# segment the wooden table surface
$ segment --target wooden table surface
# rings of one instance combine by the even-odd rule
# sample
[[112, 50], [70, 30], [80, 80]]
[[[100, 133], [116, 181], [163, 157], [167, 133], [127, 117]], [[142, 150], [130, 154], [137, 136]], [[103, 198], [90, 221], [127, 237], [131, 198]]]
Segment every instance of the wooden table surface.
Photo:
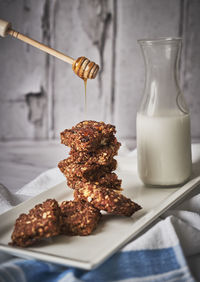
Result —
[[[60, 143], [59, 139], [52, 141], [24, 141], [0, 142], [0, 183], [7, 187], [11, 192], [16, 192], [23, 186], [32, 180], [40, 174], [48, 169], [56, 167], [59, 161], [66, 158], [69, 152], [69, 148]], [[127, 140], [127, 146], [131, 148], [135, 147], [135, 142]], [[131, 146], [128, 145], [131, 143]]]
[[[56, 167], [59, 161], [67, 157], [69, 150], [66, 146], [60, 144], [60, 139], [55, 141], [29, 141], [7, 142], [0, 142], [0, 183], [7, 187], [11, 192], [15, 192], [19, 190], [22, 186], [26, 184], [32, 180], [40, 174], [48, 169]], [[200, 140], [193, 140], [193, 143], [200, 143]]]
[[59, 140], [57, 141], [53, 141], [17, 142], [12, 142], [0, 143], [0, 183], [7, 187], [10, 191], [15, 192], [21, 188], [21, 187], [29, 182], [46, 170], [57, 166], [58, 162], [66, 157], [68, 153], [68, 148], [61, 144]]

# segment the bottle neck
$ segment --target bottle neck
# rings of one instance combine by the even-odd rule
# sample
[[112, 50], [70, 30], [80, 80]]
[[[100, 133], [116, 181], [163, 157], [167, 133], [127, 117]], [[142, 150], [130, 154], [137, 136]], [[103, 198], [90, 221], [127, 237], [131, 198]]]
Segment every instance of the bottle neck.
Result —
[[146, 69], [146, 78], [145, 89], [148, 95], [156, 95], [163, 96], [176, 95], [179, 89], [178, 78], [178, 66], [180, 50], [179, 46], [175, 45], [155, 45], [150, 46], [143, 46], [143, 51]]
[[[168, 40], [170, 41], [156, 42], [152, 42], [149, 44], [144, 42], [140, 42], [145, 63], [146, 75], [145, 83], [144, 96], [143, 101], [141, 107], [144, 112], [145, 110], [147, 114], [152, 115], [161, 114], [173, 112], [186, 112], [182, 111], [177, 103], [180, 95], [182, 96], [179, 85], [178, 80], [179, 72], [178, 72], [180, 52], [181, 50], [181, 40], [172, 41], [174, 40]], [[181, 97], [181, 102], [185, 108], [185, 104], [183, 97]]]

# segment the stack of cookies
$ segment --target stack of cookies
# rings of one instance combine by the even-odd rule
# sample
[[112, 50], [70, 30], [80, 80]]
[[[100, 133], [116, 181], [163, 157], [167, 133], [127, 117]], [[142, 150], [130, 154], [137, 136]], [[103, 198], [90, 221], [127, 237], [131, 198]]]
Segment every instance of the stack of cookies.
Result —
[[91, 234], [98, 224], [102, 216], [100, 211], [105, 211], [111, 214], [129, 216], [141, 208], [140, 206], [121, 194], [121, 181], [113, 171], [116, 169], [117, 163], [114, 157], [117, 153], [120, 145], [115, 136], [115, 127], [112, 125], [94, 121], [84, 121], [79, 123], [71, 129], [67, 129], [61, 133], [61, 142], [71, 148], [70, 156], [58, 164], [59, 167], [66, 177], [68, 186], [74, 189], [74, 200], [70, 201], [64, 201], [60, 204], [54, 199], [49, 199], [42, 203], [37, 205], [26, 214], [22, 214], [17, 218], [11, 238], [12, 240], [11, 244], [22, 247], [26, 247], [32, 245], [41, 240], [58, 235], [78, 235], [83, 236]]
[[86, 201], [99, 210], [103, 210], [112, 214], [130, 216], [141, 207], [121, 194], [121, 181], [113, 171], [117, 168], [117, 161], [113, 158], [118, 152], [120, 145], [115, 136], [116, 131], [114, 126], [103, 122], [89, 121], [84, 121], [79, 123], [71, 129], [67, 129], [61, 132], [61, 143], [62, 143], [71, 148], [69, 157], [60, 162], [58, 165], [61, 171], [66, 177], [68, 186], [74, 189], [74, 197], [76, 201], [82, 200]]
[[91, 121], [82, 121], [71, 129], [67, 129], [61, 133], [61, 142], [67, 146], [71, 147], [70, 153], [70, 157], [60, 162], [58, 165], [60, 169], [66, 176], [68, 186], [74, 189], [79, 188], [84, 183], [89, 182], [101, 186], [105, 186], [114, 189], [120, 189], [121, 181], [113, 171], [116, 169], [117, 163], [113, 157], [117, 154], [120, 144], [114, 135], [115, 131], [115, 127], [111, 125], [101, 122]]

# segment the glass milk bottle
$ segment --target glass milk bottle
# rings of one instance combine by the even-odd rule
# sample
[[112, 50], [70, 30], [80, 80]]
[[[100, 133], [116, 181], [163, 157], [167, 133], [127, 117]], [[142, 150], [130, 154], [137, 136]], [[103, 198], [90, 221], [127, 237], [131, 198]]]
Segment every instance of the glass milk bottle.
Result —
[[145, 63], [146, 71], [146, 76], [144, 94], [139, 112], [137, 114], [137, 143], [138, 169], [139, 175], [144, 184], [149, 185], [170, 186], [179, 185], [187, 181], [191, 173], [191, 148], [190, 125], [190, 117], [189, 112], [179, 86], [178, 79], [178, 66], [181, 47], [181, 38], [160, 38], [152, 40], [138, 40], [141, 48]]

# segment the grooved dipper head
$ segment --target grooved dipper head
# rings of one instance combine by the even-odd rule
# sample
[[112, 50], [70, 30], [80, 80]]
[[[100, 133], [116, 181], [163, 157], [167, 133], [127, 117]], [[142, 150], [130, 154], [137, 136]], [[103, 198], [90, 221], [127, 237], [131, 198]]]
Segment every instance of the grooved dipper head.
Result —
[[99, 70], [99, 66], [95, 63], [91, 61], [85, 57], [80, 57], [73, 62], [72, 68], [75, 73], [76, 74], [81, 78], [85, 80], [89, 78], [90, 79], [94, 79], [96, 76]]

